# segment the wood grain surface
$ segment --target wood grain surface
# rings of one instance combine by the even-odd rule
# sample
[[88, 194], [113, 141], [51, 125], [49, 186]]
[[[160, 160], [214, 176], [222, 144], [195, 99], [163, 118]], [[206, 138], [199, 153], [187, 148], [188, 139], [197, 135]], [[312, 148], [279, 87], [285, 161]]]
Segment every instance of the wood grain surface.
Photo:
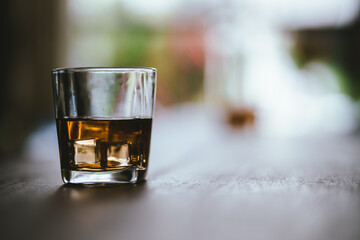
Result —
[[[210, 114], [185, 113], [181, 111], [154, 119], [154, 124], [149, 174], [146, 182], [134, 185], [128, 184], [111, 187], [80, 187], [63, 185], [60, 178], [60, 172], [57, 154], [45, 156], [42, 160], [33, 159], [34, 154], [25, 155], [22, 159], [9, 159], [0, 167], [0, 201], [1, 239], [207, 239], [360, 239], [360, 138], [356, 136], [317, 136], [291, 139], [263, 137], [253, 132], [235, 132], [212, 118]], [[56, 136], [54, 132], [54, 140], [44, 143], [49, 148], [56, 144]]]

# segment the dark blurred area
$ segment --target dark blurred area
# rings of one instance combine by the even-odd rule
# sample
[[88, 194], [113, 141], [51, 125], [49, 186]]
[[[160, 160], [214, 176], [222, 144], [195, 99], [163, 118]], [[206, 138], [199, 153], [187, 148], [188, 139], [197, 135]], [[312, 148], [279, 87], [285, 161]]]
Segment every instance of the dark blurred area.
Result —
[[360, 58], [360, 15], [357, 13], [357, 17], [349, 24], [340, 28], [330, 27], [315, 29], [304, 29], [294, 32], [294, 36], [296, 40], [296, 48], [294, 54], [300, 68], [304, 66], [309, 62], [315, 60], [320, 60], [326, 62], [333, 67], [336, 71], [343, 91], [350, 96], [354, 101], [358, 101], [360, 97], [360, 70], [359, 66]]
[[50, 70], [57, 67], [104, 66], [145, 66], [158, 68], [157, 111], [164, 111], [186, 103], [220, 110], [217, 114], [228, 114], [223, 123], [238, 129], [249, 126], [264, 134], [287, 136], [316, 133], [348, 134], [357, 130], [359, 124], [358, 115], [360, 92], [360, 71], [358, 65], [360, 58], [360, 30], [359, 5], [357, 1], [321, 1], [313, 6], [297, 1], [294, 5], [273, 0], [265, 3], [246, 1], [156, 1], [151, 4], [138, 0], [130, 3], [126, 1], [54, 1], [36, 0], [30, 1], [1, 1], [1, 82], [0, 155], [2, 159], [21, 154], [29, 136], [43, 125], [53, 122], [52, 88]]
[[1, 71], [0, 104], [1, 108], [0, 129], [0, 158], [20, 153], [23, 147], [28, 134], [41, 124], [52, 119], [53, 115], [52, 108], [53, 108], [50, 75], [50, 70], [59, 65], [59, 45], [61, 40], [59, 26], [61, 7], [60, 1], [51, 1], [39, 0], [31, 1], [5, 0], [0, 3], [1, 15], [1, 21], [0, 22], [2, 31], [1, 38]]

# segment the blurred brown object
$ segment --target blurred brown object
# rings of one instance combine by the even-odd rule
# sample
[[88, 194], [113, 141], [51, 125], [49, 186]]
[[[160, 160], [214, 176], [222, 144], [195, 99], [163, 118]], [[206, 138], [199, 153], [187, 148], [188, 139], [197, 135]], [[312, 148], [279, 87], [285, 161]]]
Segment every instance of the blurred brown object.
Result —
[[227, 121], [230, 126], [234, 128], [240, 128], [253, 127], [255, 122], [256, 118], [254, 111], [250, 109], [246, 108], [239, 108], [237, 109], [229, 109], [227, 112]]
[[1, 110], [0, 127], [0, 156], [19, 153], [28, 133], [40, 123], [48, 120], [53, 117], [52, 107], [52, 95], [50, 75], [50, 69], [57, 67], [57, 62], [58, 57], [57, 48], [60, 42], [59, 23], [59, 15], [61, 12], [61, 1], [31, 0], [33, 1], [14, 1], [6, 0], [0, 2], [2, 36], [0, 40], [1, 50], [1, 70], [0, 105]]

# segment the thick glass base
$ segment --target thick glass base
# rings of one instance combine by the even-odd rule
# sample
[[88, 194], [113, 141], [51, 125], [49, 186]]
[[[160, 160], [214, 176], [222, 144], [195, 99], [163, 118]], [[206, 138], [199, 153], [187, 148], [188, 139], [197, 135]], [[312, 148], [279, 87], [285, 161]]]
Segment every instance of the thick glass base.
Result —
[[105, 171], [90, 171], [62, 169], [62, 178], [64, 183], [69, 184], [93, 184], [97, 185], [102, 184], [109, 184], [132, 183], [142, 182], [145, 178], [146, 170], [140, 170], [137, 168], [130, 167], [126, 168], [117, 170]]

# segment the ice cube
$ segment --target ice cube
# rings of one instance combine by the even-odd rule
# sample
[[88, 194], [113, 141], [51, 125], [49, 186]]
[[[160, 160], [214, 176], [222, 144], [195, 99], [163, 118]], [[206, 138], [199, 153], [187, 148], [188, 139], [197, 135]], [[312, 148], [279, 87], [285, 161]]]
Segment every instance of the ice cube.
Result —
[[75, 164], [96, 164], [99, 160], [97, 157], [97, 148], [96, 150], [97, 144], [97, 140], [95, 139], [88, 139], [86, 140], [75, 140], [74, 143], [74, 160]]
[[120, 142], [114, 142], [108, 143], [107, 150], [107, 156], [108, 166], [112, 167], [125, 166], [129, 166], [130, 164], [130, 145], [127, 141], [124, 141]]

